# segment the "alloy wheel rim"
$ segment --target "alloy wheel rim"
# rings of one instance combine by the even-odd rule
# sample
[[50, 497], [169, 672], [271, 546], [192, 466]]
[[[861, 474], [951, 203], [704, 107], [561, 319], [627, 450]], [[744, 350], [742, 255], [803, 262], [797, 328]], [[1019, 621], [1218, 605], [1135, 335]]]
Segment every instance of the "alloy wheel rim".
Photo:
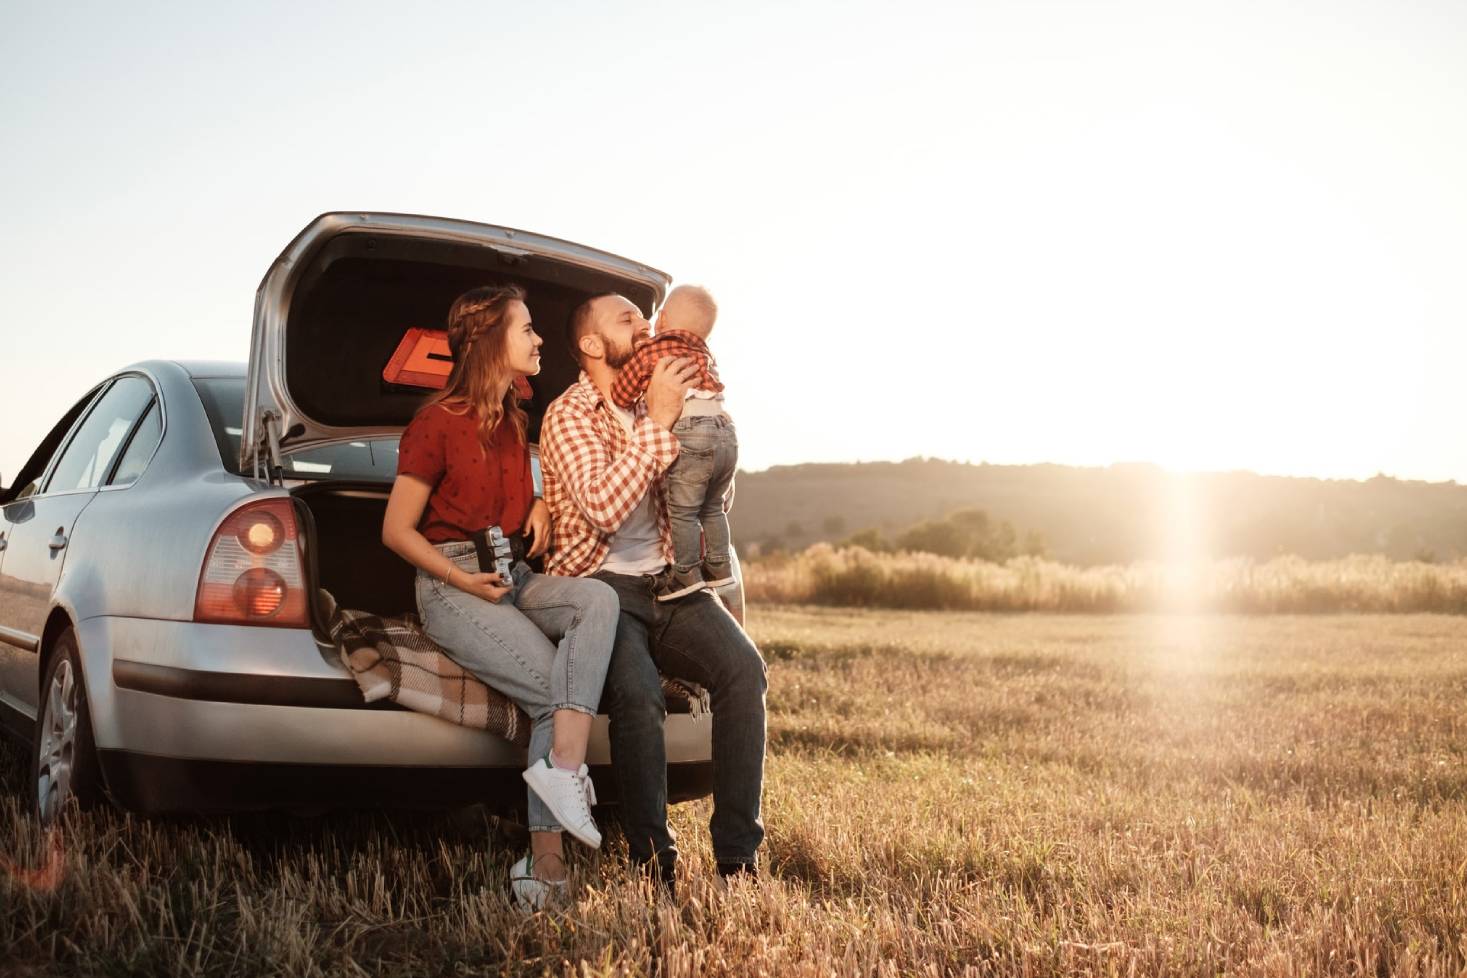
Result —
[[41, 726], [41, 737], [37, 775], [38, 806], [42, 821], [49, 824], [55, 819], [70, 796], [77, 726], [77, 685], [69, 657], [63, 658], [58, 665], [47, 692]]

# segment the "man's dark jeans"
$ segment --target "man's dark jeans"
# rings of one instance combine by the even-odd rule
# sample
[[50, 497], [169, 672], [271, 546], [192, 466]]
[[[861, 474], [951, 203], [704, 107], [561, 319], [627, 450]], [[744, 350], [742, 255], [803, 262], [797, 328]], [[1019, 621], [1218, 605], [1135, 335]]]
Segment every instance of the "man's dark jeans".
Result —
[[620, 797], [620, 816], [633, 860], [644, 863], [656, 858], [664, 875], [670, 874], [678, 853], [667, 820], [666, 755], [663, 728], [666, 711], [658, 671], [698, 683], [709, 690], [712, 710], [712, 751], [714, 766], [714, 811], [709, 824], [715, 860], [721, 863], [753, 863], [764, 833], [760, 813], [766, 733], [765, 716], [766, 670], [757, 648], [711, 591], [701, 591], [676, 602], [655, 602], [652, 578], [603, 572], [593, 575], [616, 589], [621, 608], [615, 643], [602, 695], [601, 709], [609, 715], [611, 757]]

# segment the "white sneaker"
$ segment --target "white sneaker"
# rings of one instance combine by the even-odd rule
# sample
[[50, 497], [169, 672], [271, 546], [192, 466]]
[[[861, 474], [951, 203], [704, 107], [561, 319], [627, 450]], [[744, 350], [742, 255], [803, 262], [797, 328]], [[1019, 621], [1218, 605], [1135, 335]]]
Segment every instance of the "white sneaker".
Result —
[[583, 783], [586, 802], [588, 809], [594, 808], [597, 802], [594, 786], [587, 767], [583, 763], [578, 772], [578, 777], [580, 777]]
[[554, 766], [547, 756], [533, 763], [523, 774], [523, 778], [547, 806], [561, 826], [579, 841], [592, 848], [600, 848], [602, 837], [591, 815], [589, 804], [594, 802], [594, 790], [591, 786], [587, 767], [583, 763], [577, 772], [572, 772]]
[[564, 892], [566, 885], [565, 881], [547, 881], [536, 878], [532, 872], [533, 854], [528, 854], [512, 865], [509, 872], [511, 894], [517, 906], [528, 911], [539, 910]]

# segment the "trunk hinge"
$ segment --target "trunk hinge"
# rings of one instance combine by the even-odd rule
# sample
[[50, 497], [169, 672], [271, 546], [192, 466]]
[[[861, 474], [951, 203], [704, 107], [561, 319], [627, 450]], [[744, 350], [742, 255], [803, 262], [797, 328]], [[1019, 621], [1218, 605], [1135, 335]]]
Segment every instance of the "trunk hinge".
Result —
[[[272, 485], [283, 485], [283, 466], [280, 445], [280, 417], [272, 411], [264, 411], [260, 419], [261, 437], [257, 439], [254, 474], [256, 478], [264, 477]], [[269, 455], [262, 467], [261, 449]]]

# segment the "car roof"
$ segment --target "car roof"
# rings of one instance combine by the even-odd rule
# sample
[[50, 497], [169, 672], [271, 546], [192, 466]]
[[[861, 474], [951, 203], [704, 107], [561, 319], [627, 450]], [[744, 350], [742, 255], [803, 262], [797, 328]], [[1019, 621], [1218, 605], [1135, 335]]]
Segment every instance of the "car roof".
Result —
[[182, 368], [193, 379], [226, 378], [244, 378], [247, 373], [247, 364], [243, 362], [222, 361], [176, 360], [171, 362]]

